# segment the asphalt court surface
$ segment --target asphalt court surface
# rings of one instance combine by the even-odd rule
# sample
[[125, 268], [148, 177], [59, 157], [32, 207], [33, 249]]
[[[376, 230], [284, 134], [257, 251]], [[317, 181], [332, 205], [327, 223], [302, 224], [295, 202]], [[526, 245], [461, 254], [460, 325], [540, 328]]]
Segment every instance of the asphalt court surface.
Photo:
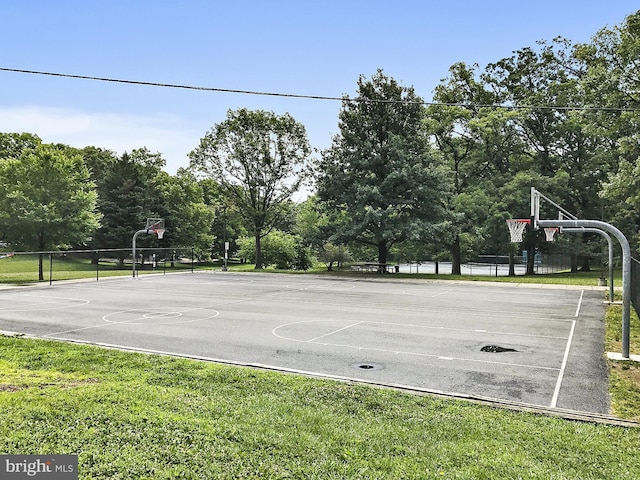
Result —
[[257, 273], [201, 272], [178, 274], [142, 276], [0, 290], [0, 331], [158, 352], [407, 387], [454, 395], [487, 398], [596, 413], [609, 413], [607, 368], [604, 358], [604, 309], [602, 292], [596, 289], [556, 288], [507, 284], [394, 280], [392, 276], [363, 275], [357, 278]]

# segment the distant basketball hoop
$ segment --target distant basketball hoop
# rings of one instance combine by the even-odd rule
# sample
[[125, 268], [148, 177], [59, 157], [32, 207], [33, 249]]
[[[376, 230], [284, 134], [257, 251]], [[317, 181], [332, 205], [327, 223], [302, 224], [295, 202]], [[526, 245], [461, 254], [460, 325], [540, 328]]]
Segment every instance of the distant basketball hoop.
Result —
[[506, 222], [510, 232], [511, 242], [517, 243], [521, 243], [523, 241], [523, 237], [526, 226], [531, 223], [531, 219], [507, 219]]
[[157, 235], [158, 239], [162, 239], [166, 230], [165, 225], [164, 219], [160, 218], [148, 218], [146, 226], [146, 233], [153, 233]]
[[546, 238], [546, 240], [550, 242], [554, 241], [554, 237], [555, 235], [559, 230], [559, 228], [549, 227], [545, 227], [544, 230]]
[[166, 230], [165, 229], [165, 224], [164, 219], [160, 218], [147, 218], [146, 225], [144, 229], [139, 230], [133, 235], [132, 242], [132, 274], [135, 279], [136, 275], [136, 263], [137, 259], [136, 254], [136, 239], [139, 234], [153, 234], [157, 235], [158, 239], [162, 239]]

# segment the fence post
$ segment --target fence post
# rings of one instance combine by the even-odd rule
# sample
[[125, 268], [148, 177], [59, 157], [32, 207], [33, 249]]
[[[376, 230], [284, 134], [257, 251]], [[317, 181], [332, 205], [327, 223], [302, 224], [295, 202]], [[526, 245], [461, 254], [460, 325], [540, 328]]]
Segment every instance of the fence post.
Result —
[[52, 284], [52, 253], [50, 250], [49, 255], [49, 281], [50, 287]]

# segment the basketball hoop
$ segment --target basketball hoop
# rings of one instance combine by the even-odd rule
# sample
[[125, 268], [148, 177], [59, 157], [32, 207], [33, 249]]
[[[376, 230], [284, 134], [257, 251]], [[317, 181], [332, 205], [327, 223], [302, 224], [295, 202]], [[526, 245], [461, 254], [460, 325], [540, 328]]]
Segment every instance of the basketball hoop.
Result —
[[531, 223], [531, 219], [507, 219], [506, 222], [509, 229], [511, 238], [511, 242], [518, 243], [523, 242], [523, 236], [526, 226]]
[[162, 239], [166, 230], [165, 225], [164, 219], [160, 218], [148, 218], [147, 220], [146, 229], [147, 233], [153, 233], [157, 235], [158, 239]]
[[554, 236], [559, 230], [559, 228], [553, 227], [545, 227], [544, 230], [546, 238], [546, 240], [550, 242], [554, 241]]

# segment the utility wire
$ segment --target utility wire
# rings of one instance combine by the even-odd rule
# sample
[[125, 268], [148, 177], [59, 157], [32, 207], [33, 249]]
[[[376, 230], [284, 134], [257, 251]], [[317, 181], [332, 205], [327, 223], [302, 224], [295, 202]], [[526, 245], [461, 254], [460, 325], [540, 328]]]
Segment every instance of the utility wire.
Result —
[[416, 104], [428, 106], [459, 107], [470, 109], [487, 108], [517, 110], [537, 109], [542, 110], [573, 111], [631, 112], [640, 112], [640, 108], [626, 107], [577, 106], [541, 105], [518, 105], [461, 103], [430, 102], [411, 100], [393, 100], [375, 99], [342, 97], [271, 92], [210, 87], [131, 80], [92, 76], [30, 70], [0, 67], [0, 71], [67, 78], [136, 85], [192, 90], [250, 95], [319, 100], [364, 103], [403, 104]]

